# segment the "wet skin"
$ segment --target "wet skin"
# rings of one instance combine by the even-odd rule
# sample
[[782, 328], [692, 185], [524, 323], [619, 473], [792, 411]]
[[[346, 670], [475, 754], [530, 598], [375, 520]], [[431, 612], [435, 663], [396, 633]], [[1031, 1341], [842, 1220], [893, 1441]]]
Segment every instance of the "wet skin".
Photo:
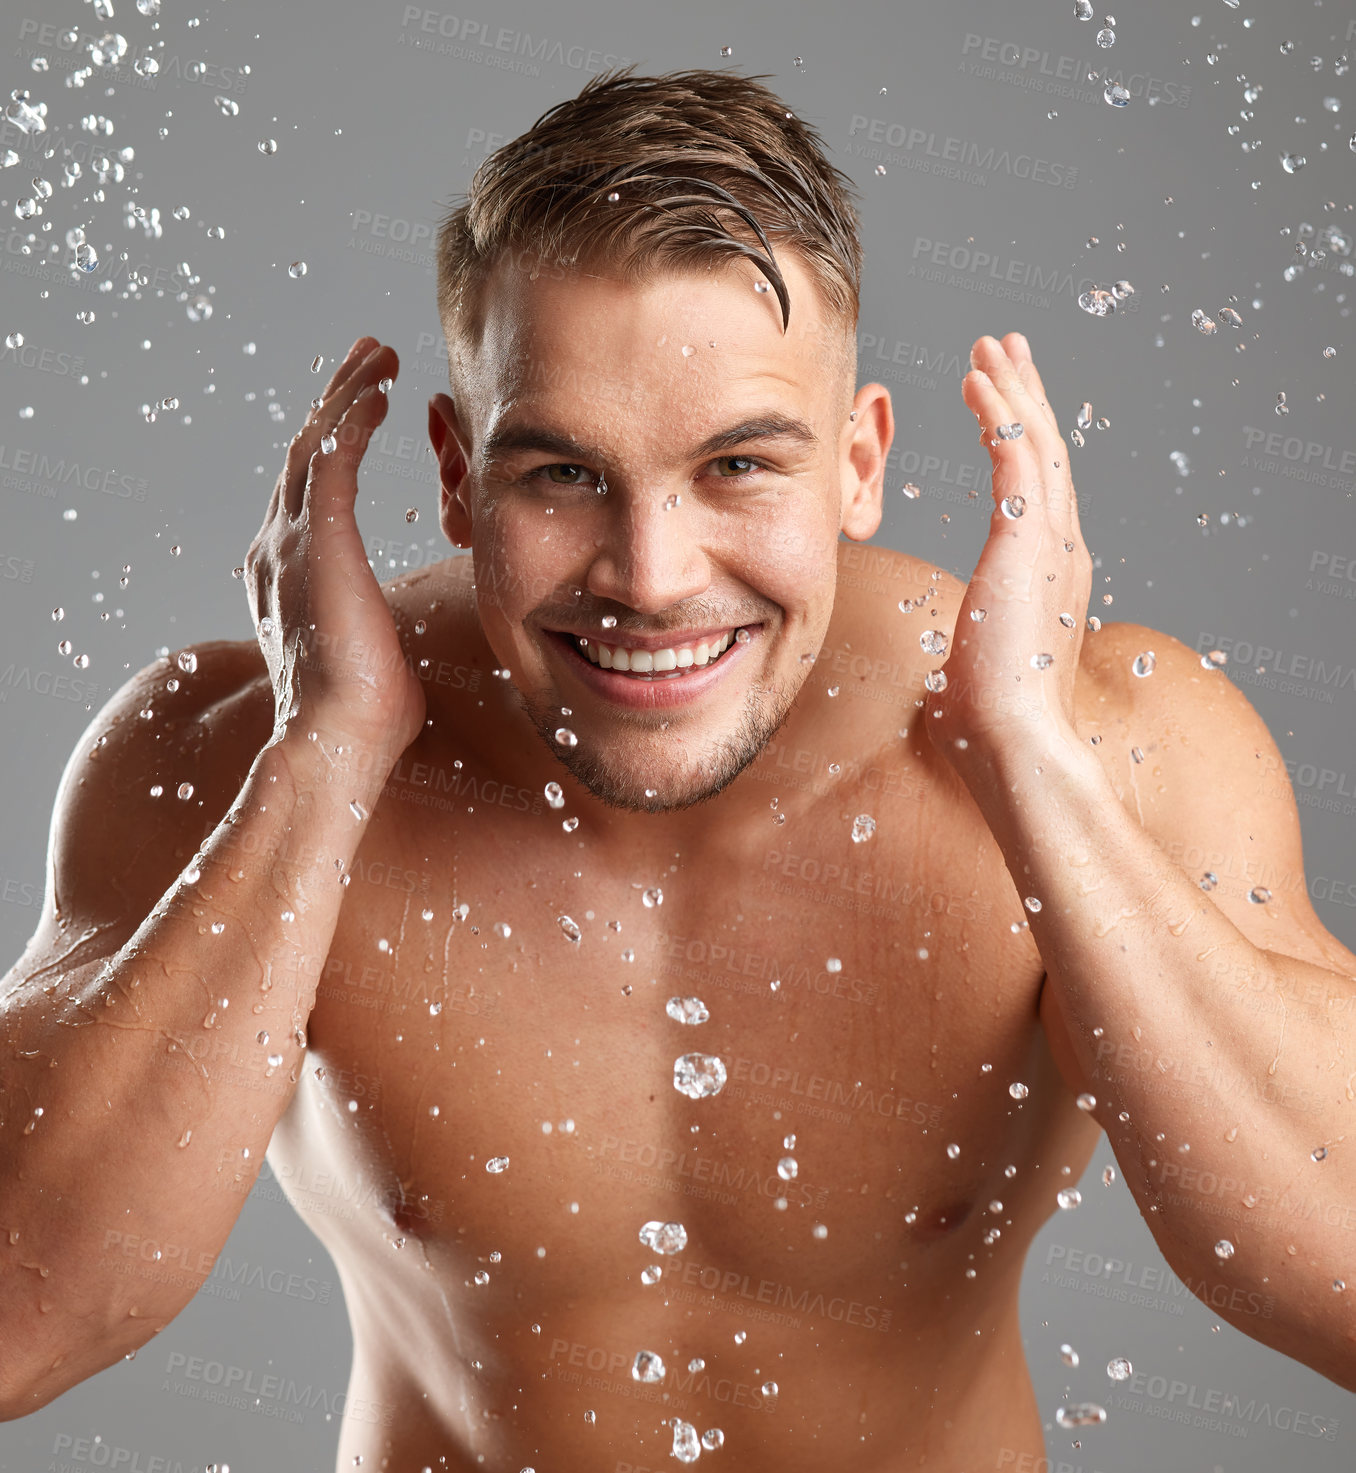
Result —
[[[384, 585], [403, 649], [423, 680], [428, 722], [396, 762], [366, 829], [309, 1020], [301, 1081], [269, 1147], [270, 1164], [338, 1267], [353, 1323], [355, 1358], [338, 1464], [379, 1470], [669, 1467], [672, 1417], [725, 1433], [724, 1457], [743, 1470], [973, 1470], [1040, 1458], [1044, 1444], [1020, 1337], [1016, 1298], [1025, 1249], [1097, 1146], [1099, 1127], [1073, 1103], [1079, 1081], [1013, 878], [974, 800], [924, 730], [925, 629], [953, 636], [965, 585], [906, 555], [851, 546], [876, 531], [893, 420], [883, 387], [845, 388], [807, 276], [790, 260], [791, 332], [750, 269], [628, 287], [602, 277], [500, 280], [478, 360], [454, 363], [455, 394], [430, 405], [445, 534], [472, 551]], [[216, 825], [273, 728], [274, 693], [257, 646], [198, 645], [198, 672], [163, 718], [172, 728], [191, 704], [199, 736], [173, 770], [202, 795], [153, 897]], [[1153, 757], [1167, 718], [1143, 716], [1122, 673], [1145, 631], [1110, 625], [1083, 644], [1073, 694], [1078, 733], [1093, 734], [1118, 802], [1160, 843], [1181, 838], [1183, 804]], [[588, 649], [612, 640], [649, 654], [742, 629], [713, 665], [655, 680], [594, 664]], [[721, 1058], [728, 1082], [713, 1098], [690, 1100], [672, 1086], [675, 1057], [694, 1050]], [[751, 439], [697, 454], [709, 436], [773, 412], [813, 434]], [[682, 1222], [686, 1247], [664, 1258], [637, 1241], [647, 1220]], [[558, 442], [485, 459], [487, 438], [527, 427]], [[710, 1021], [688, 1027], [665, 1013], [671, 996], [700, 997]], [[629, 1374], [637, 1351], [662, 1355], [667, 1378], [645, 1386]], [[1132, 743], [1151, 756], [1137, 778], [1124, 759]], [[876, 820], [871, 838], [853, 842], [858, 815]]]

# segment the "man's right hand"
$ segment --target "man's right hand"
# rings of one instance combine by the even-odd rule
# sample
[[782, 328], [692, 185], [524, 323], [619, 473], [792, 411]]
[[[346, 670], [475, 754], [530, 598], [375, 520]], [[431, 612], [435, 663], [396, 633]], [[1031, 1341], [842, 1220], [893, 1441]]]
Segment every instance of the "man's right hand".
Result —
[[273, 742], [315, 730], [327, 750], [357, 748], [391, 765], [419, 732], [425, 719], [425, 697], [416, 673], [408, 664], [392, 614], [366, 556], [355, 518], [358, 467], [371, 436], [386, 414], [388, 397], [379, 384], [399, 373], [395, 349], [362, 337], [336, 371], [319, 404], [292, 442], [261, 528], [247, 552], [245, 573], [251, 610], [272, 681], [276, 710]]

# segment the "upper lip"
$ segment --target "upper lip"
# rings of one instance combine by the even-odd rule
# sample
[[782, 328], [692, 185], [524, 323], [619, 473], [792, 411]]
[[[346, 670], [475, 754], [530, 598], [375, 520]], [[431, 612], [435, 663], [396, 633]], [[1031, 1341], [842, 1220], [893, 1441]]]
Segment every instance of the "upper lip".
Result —
[[746, 624], [732, 623], [709, 627], [702, 631], [648, 635], [636, 635], [618, 630], [604, 630], [600, 631], [569, 629], [552, 631], [576, 639], [584, 638], [593, 643], [615, 648], [655, 651], [688, 647], [717, 638], [736, 629], [752, 627]]

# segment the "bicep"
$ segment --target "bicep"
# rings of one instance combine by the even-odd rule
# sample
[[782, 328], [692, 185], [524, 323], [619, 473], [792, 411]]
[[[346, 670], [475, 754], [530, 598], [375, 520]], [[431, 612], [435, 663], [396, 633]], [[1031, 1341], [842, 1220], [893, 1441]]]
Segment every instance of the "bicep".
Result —
[[58, 784], [49, 831], [43, 903], [37, 926], [19, 957], [0, 980], [0, 1001], [29, 996], [36, 986], [54, 998], [62, 978], [79, 985], [95, 967], [124, 947], [170, 888], [202, 837], [218, 822], [241, 785], [223, 774], [201, 720], [229, 687], [239, 688], [237, 672], [221, 661], [201, 672], [204, 678], [169, 689], [178, 671], [164, 658], [134, 674], [92, 719], [71, 751]]
[[[1163, 633], [1126, 625], [1114, 628], [1133, 632], [1108, 651], [1125, 691], [1120, 740], [1124, 753], [1111, 749], [1102, 754], [1123, 801], [1163, 850], [1255, 947], [1349, 976], [1356, 976], [1356, 955], [1326, 929], [1314, 910], [1305, 871], [1299, 812], [1282, 755], [1263, 718], [1222, 669], [1204, 669], [1197, 653]], [[1154, 673], [1146, 680], [1128, 675], [1131, 647], [1151, 636], [1157, 657]]]

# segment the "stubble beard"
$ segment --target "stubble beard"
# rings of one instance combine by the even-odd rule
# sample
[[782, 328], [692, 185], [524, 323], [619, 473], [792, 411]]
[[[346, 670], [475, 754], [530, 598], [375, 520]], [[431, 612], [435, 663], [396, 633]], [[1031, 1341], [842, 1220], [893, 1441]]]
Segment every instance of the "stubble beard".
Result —
[[[526, 714], [554, 756], [594, 796], [612, 808], [633, 812], [663, 813], [679, 811], [712, 799], [730, 785], [762, 752], [786, 720], [797, 692], [784, 686], [753, 685], [734, 731], [719, 737], [687, 775], [656, 771], [641, 779], [609, 760], [609, 753], [585, 745], [567, 746], [557, 742], [555, 734], [564, 720], [558, 707], [542, 707], [517, 691]], [[626, 742], [629, 727], [649, 735], [656, 730], [652, 715], [641, 722], [621, 712], [617, 720], [616, 747]]]

